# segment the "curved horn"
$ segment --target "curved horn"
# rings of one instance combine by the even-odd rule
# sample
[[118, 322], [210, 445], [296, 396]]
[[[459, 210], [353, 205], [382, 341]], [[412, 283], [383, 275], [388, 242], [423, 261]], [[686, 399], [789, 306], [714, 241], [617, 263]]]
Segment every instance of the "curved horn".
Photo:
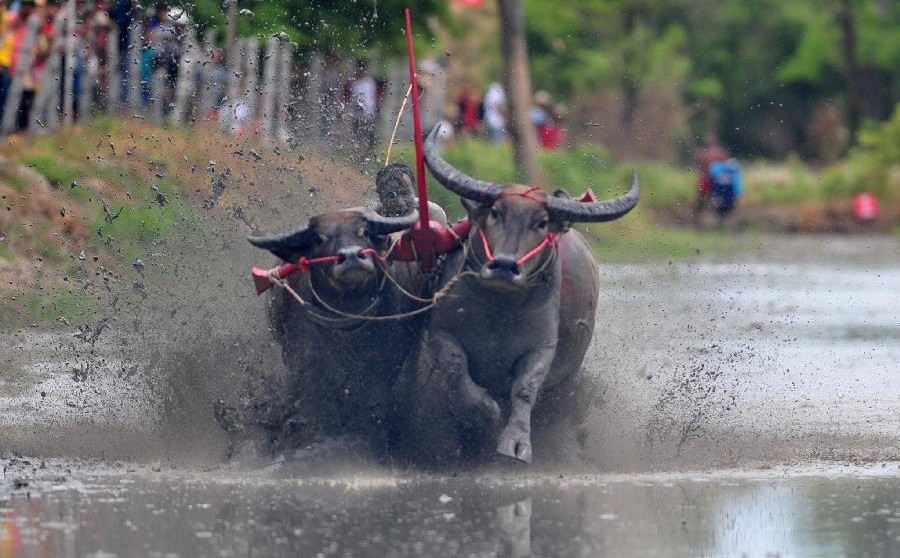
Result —
[[627, 193], [615, 199], [600, 202], [586, 203], [573, 199], [551, 196], [547, 197], [547, 210], [551, 221], [586, 222], [603, 222], [615, 220], [625, 215], [635, 207], [640, 197], [640, 182], [636, 171], [634, 171], [631, 187]]
[[410, 214], [398, 217], [386, 217], [378, 214], [373, 211], [369, 210], [362, 213], [365, 219], [366, 219], [370, 233], [381, 236], [407, 229], [413, 226], [419, 220], [419, 214], [417, 210], [413, 210]]
[[275, 255], [288, 262], [295, 262], [303, 255], [303, 251], [312, 244], [314, 237], [314, 233], [309, 226], [291, 232], [273, 235], [256, 237], [250, 236], [246, 238], [250, 243], [257, 247], [268, 250]]
[[500, 190], [500, 185], [476, 179], [469, 176], [454, 168], [441, 157], [439, 153], [438, 136], [440, 135], [443, 124], [436, 125], [426, 139], [423, 150], [425, 162], [434, 177], [445, 187], [462, 197], [485, 204], [493, 203]]

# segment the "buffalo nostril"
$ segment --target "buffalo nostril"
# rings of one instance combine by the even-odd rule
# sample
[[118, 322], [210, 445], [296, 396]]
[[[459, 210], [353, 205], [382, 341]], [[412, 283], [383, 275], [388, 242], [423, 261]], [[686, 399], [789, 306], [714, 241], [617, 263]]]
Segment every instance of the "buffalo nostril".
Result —
[[339, 256], [339, 263], [347, 261], [354, 261], [364, 259], [363, 249], [358, 248], [354, 248], [344, 249], [339, 250], [337, 255]]
[[497, 257], [488, 265], [489, 269], [510, 273], [514, 275], [518, 273], [518, 263], [514, 259], [505, 257]]

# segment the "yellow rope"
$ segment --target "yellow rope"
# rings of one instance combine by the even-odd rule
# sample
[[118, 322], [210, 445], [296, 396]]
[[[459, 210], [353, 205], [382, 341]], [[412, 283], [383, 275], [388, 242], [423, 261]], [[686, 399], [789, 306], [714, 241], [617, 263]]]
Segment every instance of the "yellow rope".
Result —
[[402, 102], [395, 123], [386, 152], [385, 165], [386, 167], [390, 162], [390, 157], [392, 148], [399, 125], [406, 105], [412, 90], [412, 84], [410, 84]]

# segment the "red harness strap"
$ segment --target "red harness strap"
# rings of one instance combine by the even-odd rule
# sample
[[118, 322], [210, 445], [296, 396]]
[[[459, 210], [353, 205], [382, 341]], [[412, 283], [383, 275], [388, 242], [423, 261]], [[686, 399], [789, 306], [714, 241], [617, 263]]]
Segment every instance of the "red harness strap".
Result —
[[[557, 242], [558, 234], [550, 232], [532, 249], [519, 258], [516, 262], [517, 265], [521, 265], [539, 254], [545, 248], [550, 246], [553, 251], [557, 248]], [[494, 261], [495, 259], [486, 237], [481, 229], [479, 229], [479, 234], [481, 238], [484, 251], [488, 261]]]
[[329, 263], [342, 261], [344, 257], [340, 255], [328, 255], [330, 256], [325, 256], [313, 258], [308, 258], [302, 255], [297, 262], [297, 265], [302, 272], [309, 272], [311, 266], [324, 263]]
[[494, 201], [501, 198], [506, 197], [522, 197], [533, 201], [543, 206], [547, 205], [546, 204], [545, 200], [533, 197], [534, 196], [530, 195], [537, 191], [541, 191], [541, 187], [533, 186], [523, 192], [517, 193], [510, 193], [504, 192], [497, 196]]
[[[266, 269], [255, 267], [252, 270], [252, 275], [256, 289], [258, 295], [270, 288], [272, 283], [270, 278], [274, 273], [280, 279], [284, 279], [290, 275], [298, 271], [308, 273], [313, 265], [339, 262], [344, 260], [346, 256], [340, 255], [329, 255], [313, 258], [308, 258], [302, 255], [296, 263], [287, 263], [272, 269]], [[362, 249], [356, 254], [360, 257], [369, 254], [382, 261], [385, 261], [385, 257], [378, 253], [375, 249], [370, 247]]]
[[[300, 257], [297, 264], [302, 271], [307, 272], [309, 271], [311, 266], [314, 265], [326, 263], [334, 263], [343, 261], [346, 256], [338, 254], [339, 255], [331, 255], [312, 258]], [[362, 257], [369, 254], [381, 261], [385, 261], [386, 257], [377, 252], [374, 248], [362, 248], [357, 254], [358, 257]]]
[[[521, 265], [541, 253], [543, 249], [549, 246], [554, 250], [557, 248], [557, 240], [558, 236], [556, 233], [550, 232], [532, 249], [519, 258], [516, 262], [517, 265]], [[524, 192], [514, 193], [502, 193], [494, 200], [506, 197], [511, 197], [515, 196], [525, 198], [544, 206], [546, 205], [545, 200], [532, 196], [532, 193], [543, 190], [539, 187], [534, 186], [527, 188]], [[482, 230], [479, 228], [479, 234], [481, 238], [484, 251], [488, 261], [494, 261], [495, 259], [488, 242]]]

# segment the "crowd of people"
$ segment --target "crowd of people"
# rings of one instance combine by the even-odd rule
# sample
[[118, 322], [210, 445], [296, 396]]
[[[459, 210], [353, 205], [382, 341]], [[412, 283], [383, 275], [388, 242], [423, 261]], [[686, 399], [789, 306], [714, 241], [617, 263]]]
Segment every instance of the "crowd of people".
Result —
[[[75, 18], [68, 22], [68, 3], [60, 0], [15, 0], [0, 4], [0, 109], [16, 111], [16, 129], [26, 129], [33, 118], [34, 102], [43, 87], [58, 87], [59, 101], [54, 106], [67, 110], [66, 98], [72, 99], [70, 107], [75, 116], [81, 105], [77, 100], [84, 90], [89, 92], [91, 103], [104, 107], [108, 106], [111, 87], [116, 84], [119, 98], [113, 101], [126, 102], [131, 79], [138, 80], [140, 102], [146, 106], [158, 95], [165, 112], [171, 111], [173, 104], [182, 48], [183, 26], [189, 22], [182, 10], [174, 10], [164, 3], [157, 3], [147, 9], [134, 0], [78, 0], [75, 4]], [[22, 86], [17, 107], [6, 107], [10, 91], [17, 75]], [[72, 94], [67, 94], [64, 76], [67, 64], [71, 64]], [[138, 64], [132, 66], [128, 56], [133, 45], [138, 48]], [[161, 91], [153, 92], [154, 74], [161, 75]], [[117, 59], [115, 68], [108, 67], [112, 55]], [[88, 79], [92, 86], [89, 90], [84, 87]], [[136, 66], [138, 75], [130, 76]], [[68, 51], [73, 58], [66, 61]]]
[[[483, 94], [469, 82], [465, 82], [458, 96], [455, 108], [454, 129], [458, 136], [483, 137], [492, 142], [501, 143], [507, 141], [509, 116], [505, 91], [499, 82], [490, 83]], [[530, 112], [530, 118], [540, 145], [546, 149], [558, 149], [565, 144], [567, 133], [565, 122], [566, 111], [563, 105], [554, 103], [550, 94], [544, 91], [538, 91], [534, 96], [533, 103]]]

